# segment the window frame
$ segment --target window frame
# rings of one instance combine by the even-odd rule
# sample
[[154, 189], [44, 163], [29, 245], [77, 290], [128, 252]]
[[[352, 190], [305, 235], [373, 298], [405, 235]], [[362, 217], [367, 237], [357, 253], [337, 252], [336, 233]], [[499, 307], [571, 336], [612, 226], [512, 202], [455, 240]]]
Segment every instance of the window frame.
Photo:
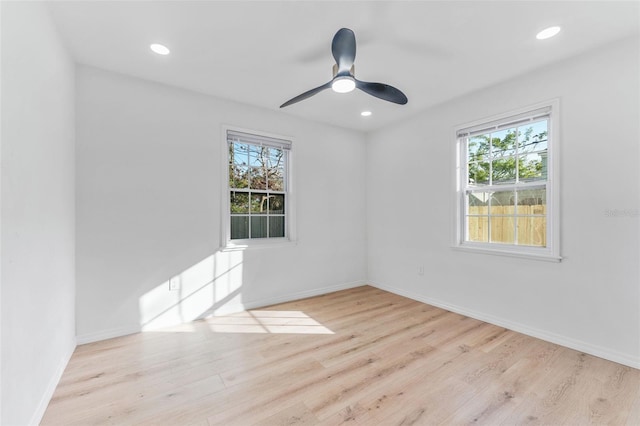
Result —
[[[225, 250], [243, 250], [249, 248], [260, 248], [279, 247], [296, 243], [295, 197], [294, 186], [294, 138], [286, 136], [228, 125], [223, 125], [221, 135], [221, 212], [221, 247]], [[231, 223], [229, 173], [229, 153], [228, 132], [234, 132], [248, 134], [257, 138], [276, 139], [289, 142], [290, 147], [287, 151], [285, 168], [286, 172], [284, 185], [285, 203], [284, 215], [285, 219], [285, 237], [273, 237], [238, 239], [231, 239]]]
[[[560, 112], [560, 102], [558, 98], [547, 101], [460, 125], [455, 127], [454, 138], [456, 142], [454, 146], [454, 205], [453, 242], [452, 247], [457, 250], [479, 253], [518, 257], [557, 262], [561, 261], [560, 248], [560, 200], [559, 193], [560, 187], [558, 143], [560, 132], [559, 120]], [[464, 133], [470, 133], [482, 129], [509, 123], [534, 116], [536, 112], [548, 109], [547, 164], [547, 179], [545, 184], [546, 190], [546, 247], [539, 247], [499, 243], [466, 241], [467, 224], [466, 197], [468, 184], [467, 140], [469, 136], [460, 136]], [[513, 190], [515, 185], [492, 185], [491, 190], [502, 187], [506, 190]], [[533, 183], [521, 185], [523, 190], [527, 186], [537, 186]]]

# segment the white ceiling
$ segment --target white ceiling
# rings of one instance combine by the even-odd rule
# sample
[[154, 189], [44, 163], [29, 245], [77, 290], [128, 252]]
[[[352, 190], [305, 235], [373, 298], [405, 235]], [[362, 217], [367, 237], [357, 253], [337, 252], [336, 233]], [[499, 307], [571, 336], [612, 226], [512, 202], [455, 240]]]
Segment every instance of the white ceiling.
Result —
[[[370, 131], [412, 115], [423, 109], [512, 77], [619, 39], [639, 35], [640, 3], [635, 1], [618, 2], [608, 1], [531, 1], [362, 1], [356, 2], [312, 1], [56, 1], [50, 4], [53, 17], [74, 58], [81, 63], [273, 110], [290, 98], [330, 80], [333, 61], [330, 49], [332, 37], [341, 26], [351, 28], [356, 34], [357, 48], [355, 75], [361, 80], [383, 82], [397, 87], [409, 97], [409, 103], [404, 106], [395, 105], [356, 91], [340, 95], [329, 90], [281, 110], [285, 113], [361, 131]], [[557, 36], [544, 42], [534, 39], [537, 32], [551, 25], [560, 25], [564, 30]], [[151, 53], [149, 43], [167, 44], [172, 53], [165, 57]], [[365, 119], [358, 113], [366, 108], [374, 113]]]

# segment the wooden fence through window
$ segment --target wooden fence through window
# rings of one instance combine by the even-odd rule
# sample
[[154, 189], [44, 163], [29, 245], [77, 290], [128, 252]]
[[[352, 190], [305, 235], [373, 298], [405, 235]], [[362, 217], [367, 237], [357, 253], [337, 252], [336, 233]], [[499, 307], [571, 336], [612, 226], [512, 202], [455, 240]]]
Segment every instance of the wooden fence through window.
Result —
[[[518, 205], [516, 215], [516, 206], [511, 205], [503, 206], [491, 206], [491, 216], [489, 216], [489, 206], [469, 206], [468, 229], [468, 240], [478, 242], [489, 242], [489, 229], [491, 229], [491, 242], [510, 244], [515, 244], [517, 234], [517, 244], [527, 246], [546, 247], [546, 205], [537, 205]], [[491, 225], [489, 228], [489, 220], [491, 220]]]

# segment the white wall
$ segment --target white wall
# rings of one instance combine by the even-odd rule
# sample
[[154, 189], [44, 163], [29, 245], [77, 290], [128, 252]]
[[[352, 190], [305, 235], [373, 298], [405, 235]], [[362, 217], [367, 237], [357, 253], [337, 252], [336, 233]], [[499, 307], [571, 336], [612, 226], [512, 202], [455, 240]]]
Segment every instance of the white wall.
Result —
[[[190, 320], [204, 313], [251, 307], [364, 283], [366, 271], [365, 210], [365, 153], [364, 136], [354, 132], [300, 120], [283, 114], [255, 108], [88, 67], [78, 67], [77, 72], [77, 322], [79, 342], [84, 342], [135, 331], [147, 325], [164, 325]], [[297, 197], [297, 245], [293, 246], [226, 253], [220, 251], [221, 191], [221, 148], [222, 124], [293, 137], [296, 173], [294, 180]], [[181, 292], [169, 292], [167, 280], [180, 274], [184, 285]]]
[[2, 199], [1, 222], [2, 257], [1, 261], [2, 323], [1, 345], [2, 373], [2, 425], [23, 425], [38, 422], [75, 346], [74, 286], [74, 67], [59, 39], [43, 2], [2, 2], [2, 56], [1, 193]]
[[[373, 134], [367, 146], [368, 277], [373, 284], [409, 296], [640, 368], [640, 292], [639, 249], [640, 219], [638, 215], [640, 186], [638, 167], [639, 153], [639, 48], [637, 40], [626, 40], [600, 50], [531, 73], [420, 113], [417, 117]], [[562, 264], [454, 251], [452, 245], [453, 131], [456, 126], [556, 97], [560, 98], [561, 236]], [[605, 210], [628, 210], [628, 216], [607, 218]], [[416, 273], [419, 265], [425, 265], [424, 277]]]

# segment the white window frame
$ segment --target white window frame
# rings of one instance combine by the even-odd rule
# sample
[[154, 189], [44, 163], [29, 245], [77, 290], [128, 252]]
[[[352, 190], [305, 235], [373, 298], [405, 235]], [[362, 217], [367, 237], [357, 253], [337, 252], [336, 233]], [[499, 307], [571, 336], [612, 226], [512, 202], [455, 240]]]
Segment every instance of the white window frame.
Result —
[[[562, 259], [560, 253], [560, 200], [559, 193], [560, 187], [558, 142], [560, 133], [559, 129], [560, 103], [559, 99], [554, 99], [497, 115], [456, 126], [454, 136], [455, 140], [454, 149], [455, 166], [454, 184], [455, 188], [454, 206], [455, 216], [453, 226], [453, 248], [457, 250], [480, 253], [518, 257], [558, 262]], [[546, 247], [521, 246], [513, 244], [502, 244], [498, 243], [465, 241], [466, 223], [466, 210], [465, 191], [467, 187], [468, 178], [466, 142], [467, 135], [476, 131], [519, 121], [548, 109], [548, 133], [547, 151], [548, 155], [546, 193], [547, 206], [546, 231]]]
[[[264, 248], [285, 246], [296, 243], [296, 206], [294, 186], [294, 138], [250, 129], [227, 125], [223, 125], [221, 139], [221, 215], [221, 245], [224, 250], [242, 250], [250, 248]], [[240, 239], [231, 239], [229, 168], [228, 132], [244, 133], [258, 138], [273, 139], [289, 142], [290, 147], [287, 153], [286, 165], [285, 200], [285, 237], [275, 237]]]

